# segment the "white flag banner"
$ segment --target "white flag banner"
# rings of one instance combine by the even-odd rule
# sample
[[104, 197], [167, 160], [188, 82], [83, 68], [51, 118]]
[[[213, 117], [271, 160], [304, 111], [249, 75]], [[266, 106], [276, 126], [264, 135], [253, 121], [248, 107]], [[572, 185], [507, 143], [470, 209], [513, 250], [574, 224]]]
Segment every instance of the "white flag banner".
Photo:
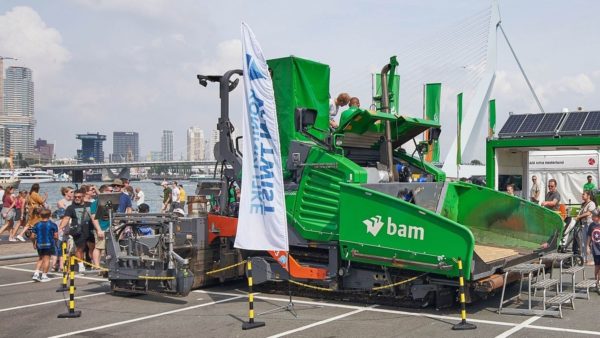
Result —
[[234, 247], [249, 250], [263, 250], [288, 251], [288, 239], [281, 158], [278, 127], [272, 82], [263, 53], [252, 31], [246, 24], [242, 23], [241, 27], [242, 35], [243, 61], [243, 79], [245, 91], [243, 121], [243, 148], [242, 181], [239, 215], [235, 242]]

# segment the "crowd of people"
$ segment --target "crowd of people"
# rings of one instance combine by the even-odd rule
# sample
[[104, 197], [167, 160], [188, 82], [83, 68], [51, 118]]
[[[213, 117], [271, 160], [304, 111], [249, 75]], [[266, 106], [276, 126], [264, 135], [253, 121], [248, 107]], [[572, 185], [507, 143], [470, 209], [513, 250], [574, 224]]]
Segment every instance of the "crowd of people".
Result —
[[[92, 265], [98, 267], [106, 247], [105, 233], [110, 227], [109, 212], [106, 207], [99, 204], [99, 195], [109, 193], [120, 193], [116, 213], [149, 212], [150, 208], [146, 202], [144, 192], [138, 187], [134, 189], [127, 179], [115, 179], [112, 183], [99, 186], [85, 184], [76, 189], [70, 186], [60, 188], [62, 198], [53, 206], [47, 205], [48, 193], [39, 194], [40, 184], [33, 184], [30, 190], [16, 192], [13, 187], [8, 187], [4, 190], [0, 188], [0, 198], [3, 204], [1, 212], [4, 223], [0, 230], [0, 235], [8, 230], [10, 242], [27, 241], [27, 237], [32, 241], [39, 257], [32, 280], [44, 282], [49, 280], [47, 274], [49, 270], [62, 271], [63, 264], [61, 254], [63, 241], [68, 243], [78, 260], [77, 270], [81, 273], [85, 270], [84, 261], [91, 261]], [[161, 211], [179, 212], [184, 215], [183, 209], [186, 198], [186, 193], [183, 186], [174, 181], [171, 185], [164, 183], [166, 197]]]
[[[573, 216], [574, 221], [580, 223], [579, 232], [574, 234], [573, 243], [573, 252], [581, 256], [585, 265], [595, 265], [595, 279], [600, 282], [600, 209], [595, 200], [596, 186], [593, 182], [593, 177], [589, 174], [586, 178], [587, 182], [583, 185], [581, 198], [582, 202], [577, 215]], [[541, 199], [541, 187], [537, 177], [533, 174], [529, 197], [530, 201], [557, 212], [561, 212], [561, 195], [558, 189], [558, 184], [556, 180], [552, 178], [548, 180], [547, 191], [542, 202]]]

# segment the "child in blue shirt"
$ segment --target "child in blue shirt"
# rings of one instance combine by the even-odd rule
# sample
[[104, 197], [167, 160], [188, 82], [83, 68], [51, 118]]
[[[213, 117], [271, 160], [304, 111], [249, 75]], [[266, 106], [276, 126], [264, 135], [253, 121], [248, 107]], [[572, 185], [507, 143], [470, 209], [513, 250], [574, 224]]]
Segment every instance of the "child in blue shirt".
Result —
[[34, 242], [34, 246], [37, 250], [38, 254], [38, 260], [36, 264], [36, 268], [32, 280], [40, 282], [46, 282], [51, 280], [47, 275], [50, 265], [50, 257], [55, 254], [55, 242], [58, 238], [58, 227], [54, 222], [50, 221], [51, 211], [47, 209], [43, 209], [40, 214], [42, 220], [35, 224], [31, 230], [32, 234], [32, 239]]

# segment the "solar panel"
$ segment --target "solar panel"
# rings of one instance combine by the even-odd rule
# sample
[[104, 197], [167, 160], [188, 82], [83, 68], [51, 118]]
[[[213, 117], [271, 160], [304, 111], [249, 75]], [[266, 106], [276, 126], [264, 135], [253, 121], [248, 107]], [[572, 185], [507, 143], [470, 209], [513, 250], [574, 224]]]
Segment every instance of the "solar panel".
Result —
[[499, 133], [499, 137], [502, 134], [515, 134], [519, 129], [522, 123], [525, 119], [527, 115], [510, 115], [508, 119], [502, 128]]
[[526, 115], [526, 117], [523, 122], [519, 128], [517, 133], [521, 134], [522, 133], [530, 133], [535, 132], [542, 120], [545, 114], [529, 114], [531, 115]]
[[576, 133], [580, 131], [586, 119], [588, 112], [572, 112], [574, 113], [569, 113], [567, 117], [565, 122], [561, 128], [559, 132], [562, 133]]
[[588, 116], [581, 129], [581, 131], [592, 132], [600, 132], [600, 111], [592, 111], [594, 112], [589, 112]]
[[536, 133], [543, 134], [554, 133], [557, 129], [566, 114], [564, 113], [547, 113], [544, 117], [536, 131]]

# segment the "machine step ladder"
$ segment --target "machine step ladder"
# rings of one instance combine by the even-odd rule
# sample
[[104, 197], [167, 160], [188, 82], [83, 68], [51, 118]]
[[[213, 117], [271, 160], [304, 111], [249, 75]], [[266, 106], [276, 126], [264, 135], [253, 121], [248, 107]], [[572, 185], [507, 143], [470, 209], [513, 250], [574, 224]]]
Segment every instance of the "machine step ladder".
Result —
[[589, 300], [590, 298], [590, 290], [591, 288], [595, 288], [598, 293], [600, 294], [600, 289], [597, 284], [595, 280], [588, 279], [584, 279], [575, 285], [574, 288], [576, 290], [575, 294], [577, 298], [585, 298]]
[[574, 302], [574, 294], [570, 293], [559, 293], [545, 302], [544, 309], [546, 308], [546, 305], [554, 307], [558, 307], [558, 314], [560, 318], [563, 318], [562, 310], [562, 306], [567, 303], [570, 303], [571, 307], [574, 311], [575, 307]]

